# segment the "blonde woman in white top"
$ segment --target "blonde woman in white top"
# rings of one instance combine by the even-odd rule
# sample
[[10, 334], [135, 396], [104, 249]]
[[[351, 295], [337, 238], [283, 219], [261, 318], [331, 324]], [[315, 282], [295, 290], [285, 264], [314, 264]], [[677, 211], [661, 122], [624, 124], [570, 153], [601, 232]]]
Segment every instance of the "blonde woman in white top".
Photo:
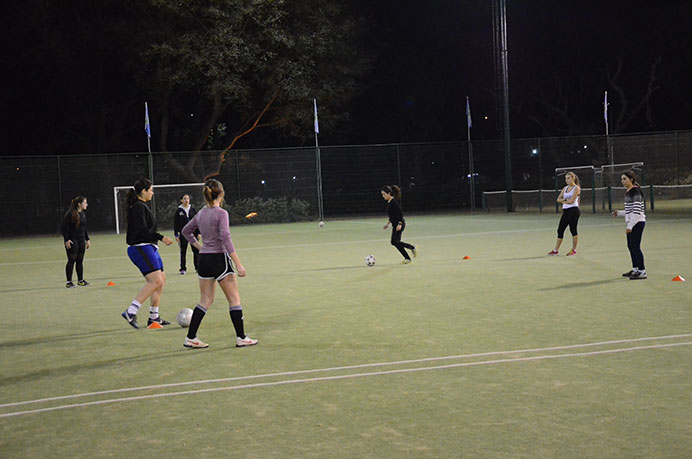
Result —
[[563, 213], [558, 226], [555, 248], [548, 253], [550, 255], [557, 255], [563, 240], [565, 229], [569, 226], [572, 237], [572, 248], [567, 254], [567, 256], [576, 255], [576, 250], [578, 242], [578, 235], [577, 226], [580, 215], [579, 205], [580, 199], [580, 189], [578, 176], [574, 173], [570, 171], [565, 176], [565, 181], [566, 185], [560, 193], [557, 199], [557, 203], [562, 203]]

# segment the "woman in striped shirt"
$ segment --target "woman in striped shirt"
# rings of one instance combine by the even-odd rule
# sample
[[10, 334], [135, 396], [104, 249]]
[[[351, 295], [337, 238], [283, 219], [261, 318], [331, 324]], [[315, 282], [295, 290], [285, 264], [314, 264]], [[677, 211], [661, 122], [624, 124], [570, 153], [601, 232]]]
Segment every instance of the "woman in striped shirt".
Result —
[[645, 207], [644, 196], [635, 173], [631, 170], [624, 173], [621, 177], [621, 183], [626, 189], [624, 201], [625, 210], [614, 211], [612, 216], [624, 216], [627, 225], [626, 229], [627, 243], [632, 262], [632, 270], [623, 274], [623, 277], [627, 277], [631, 280], [647, 279], [647, 275], [644, 263], [644, 257], [640, 247], [646, 219], [645, 214]]

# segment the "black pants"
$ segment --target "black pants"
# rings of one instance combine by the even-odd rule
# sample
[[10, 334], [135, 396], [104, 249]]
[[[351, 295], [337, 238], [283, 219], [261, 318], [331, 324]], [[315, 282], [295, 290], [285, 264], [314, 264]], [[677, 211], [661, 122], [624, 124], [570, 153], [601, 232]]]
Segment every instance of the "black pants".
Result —
[[[189, 244], [188, 240], [181, 234], [180, 237], [179, 248], [180, 246], [180, 270], [183, 270], [187, 271], [186, 264], [186, 256], [187, 248]], [[198, 261], [199, 251], [193, 246], [189, 246], [192, 250], [193, 256], [193, 262], [196, 272], [198, 269]]]
[[564, 236], [565, 229], [569, 226], [572, 236], [578, 235], [577, 226], [580, 215], [580, 211], [578, 207], [571, 207], [569, 208], [563, 209], [563, 213], [558, 226], [557, 233], [557, 237], [562, 240]]
[[640, 247], [645, 224], [645, 222], [640, 222], [635, 225], [630, 233], [627, 233], [627, 246], [629, 250], [632, 262], [632, 266], [640, 270], [645, 270], [644, 257]]
[[401, 241], [402, 234], [405, 228], [405, 223], [403, 221], [401, 231], [396, 231], [396, 225], [393, 224], [392, 229], [391, 244], [396, 247], [398, 251], [402, 254], [405, 259], [411, 259], [405, 249], [413, 250], [415, 247], [407, 243]]
[[65, 269], [67, 282], [72, 281], [73, 271], [76, 265], [76, 269], [78, 280], [83, 280], [83, 263], [86, 247], [86, 240], [80, 241], [73, 241], [70, 249], [65, 248], [68, 260]]

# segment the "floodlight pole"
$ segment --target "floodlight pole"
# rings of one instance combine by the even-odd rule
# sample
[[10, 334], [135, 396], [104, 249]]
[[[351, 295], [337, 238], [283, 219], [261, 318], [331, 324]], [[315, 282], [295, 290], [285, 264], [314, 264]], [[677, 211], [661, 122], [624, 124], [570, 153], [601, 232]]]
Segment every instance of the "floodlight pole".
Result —
[[471, 127], [469, 107], [469, 99], [467, 95], [467, 139], [468, 145], [469, 165], [469, 169], [470, 181], [469, 181], [471, 200], [471, 208], [472, 212], [475, 212], [475, 176], [474, 171], [473, 152], [473, 148], [471, 140]]
[[318, 209], [319, 219], [320, 223], [324, 221], [323, 199], [322, 180], [321, 155], [318, 139], [319, 130], [318, 123], [317, 112], [316, 99], [313, 99], [314, 105], [314, 131], [316, 150], [316, 164], [317, 186]]
[[507, 56], [508, 52], [507, 37], [506, 0], [493, 0], [493, 18], [495, 33], [494, 46], [495, 44], [497, 82], [501, 97], [503, 128], [502, 126], [505, 163], [506, 197], [507, 212], [513, 212], [512, 193], [511, 147], [509, 101], [508, 69]]

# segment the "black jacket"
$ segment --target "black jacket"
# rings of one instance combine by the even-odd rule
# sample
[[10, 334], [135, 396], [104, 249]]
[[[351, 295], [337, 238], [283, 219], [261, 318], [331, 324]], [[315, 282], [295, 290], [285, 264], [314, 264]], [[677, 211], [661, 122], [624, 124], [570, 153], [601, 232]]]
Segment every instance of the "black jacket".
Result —
[[74, 225], [71, 212], [66, 213], [62, 223], [61, 228], [65, 243], [69, 240], [73, 241], [73, 242], [89, 240], [89, 237], [86, 226], [86, 216], [84, 211], [78, 213], [80, 221], [78, 226]]
[[[174, 234], [176, 238], [180, 237], [180, 233], [185, 225], [197, 214], [195, 207], [191, 205], [187, 215], [182, 207], [178, 207], [175, 214], [174, 219]], [[195, 231], [195, 236], [199, 236], [199, 231]]]
[[389, 217], [389, 221], [396, 227], [400, 223], [404, 223], [403, 211], [399, 203], [395, 199], [391, 199], [387, 205], [387, 212]]
[[127, 215], [127, 234], [126, 241], [128, 245], [134, 245], [146, 243], [150, 243], [157, 244], [157, 242], [163, 239], [163, 235], [158, 233], [156, 221], [152, 212], [144, 202], [139, 199], [128, 208]]

